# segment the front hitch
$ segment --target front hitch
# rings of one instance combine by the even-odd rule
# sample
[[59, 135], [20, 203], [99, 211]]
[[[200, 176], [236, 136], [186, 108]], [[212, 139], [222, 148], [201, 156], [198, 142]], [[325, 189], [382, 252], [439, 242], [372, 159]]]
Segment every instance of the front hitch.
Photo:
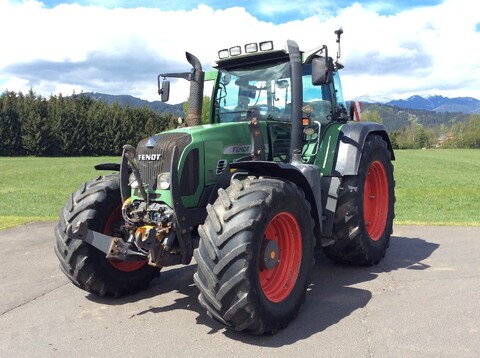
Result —
[[81, 221], [73, 229], [70, 225], [67, 230], [68, 237], [84, 241], [88, 243], [102, 252], [105, 253], [107, 259], [110, 259], [118, 261], [133, 261], [141, 259], [147, 260], [148, 256], [145, 254], [129, 249], [128, 244], [124, 242], [122, 238], [110, 236], [88, 229], [88, 223], [85, 221]]

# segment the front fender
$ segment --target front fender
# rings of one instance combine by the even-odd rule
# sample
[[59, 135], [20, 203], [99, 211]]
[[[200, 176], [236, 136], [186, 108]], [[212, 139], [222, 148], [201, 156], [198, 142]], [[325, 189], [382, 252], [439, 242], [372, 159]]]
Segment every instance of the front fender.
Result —
[[311, 215], [315, 222], [315, 236], [320, 239], [322, 228], [322, 215], [321, 192], [320, 186], [321, 184], [320, 170], [316, 165], [302, 164], [293, 164], [276, 162], [258, 161], [246, 161], [244, 162], [235, 162], [230, 164], [229, 169], [237, 171], [244, 172], [248, 175], [253, 175], [277, 178], [294, 183], [303, 190], [306, 198], [309, 201], [312, 211]]

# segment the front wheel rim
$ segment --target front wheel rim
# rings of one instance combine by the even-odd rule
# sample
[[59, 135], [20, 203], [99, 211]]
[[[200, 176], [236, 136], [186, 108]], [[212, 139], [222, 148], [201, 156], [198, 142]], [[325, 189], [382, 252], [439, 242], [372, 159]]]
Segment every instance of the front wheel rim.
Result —
[[261, 289], [268, 300], [275, 303], [281, 302], [289, 296], [293, 289], [297, 280], [300, 269], [302, 256], [302, 237], [299, 225], [295, 217], [288, 212], [283, 212], [276, 215], [270, 222], [265, 230], [264, 241], [270, 242], [274, 241], [275, 245], [268, 244], [261, 247], [279, 247], [271, 252], [260, 252], [260, 260], [270, 257], [276, 261], [273, 267], [267, 265], [263, 262], [259, 262], [259, 277]]
[[389, 204], [389, 199], [388, 195], [389, 191], [389, 187], [388, 180], [385, 168], [381, 162], [377, 160], [371, 164], [368, 170], [365, 182], [364, 195], [364, 219], [367, 232], [370, 237], [373, 241], [379, 241], [381, 238], [385, 229], [387, 220]]

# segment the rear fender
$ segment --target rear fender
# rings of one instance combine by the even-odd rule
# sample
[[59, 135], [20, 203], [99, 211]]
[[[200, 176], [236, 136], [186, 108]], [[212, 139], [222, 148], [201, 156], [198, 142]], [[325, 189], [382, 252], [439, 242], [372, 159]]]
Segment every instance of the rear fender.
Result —
[[324, 176], [322, 179], [322, 195], [324, 212], [323, 235], [323, 241], [327, 242], [329, 238], [332, 234], [336, 209], [339, 189], [341, 185], [343, 176], [357, 175], [365, 141], [368, 135], [373, 134], [380, 135], [385, 141], [390, 152], [393, 160], [395, 159], [393, 149], [388, 135], [385, 126], [381, 124], [372, 122], [350, 122], [342, 126], [339, 135], [338, 146], [334, 168], [331, 175]]
[[334, 176], [357, 175], [359, 164], [362, 154], [365, 141], [369, 134], [378, 134], [384, 139], [391, 154], [393, 160], [395, 159], [392, 146], [388, 135], [385, 126], [381, 124], [372, 122], [356, 122], [343, 125], [340, 131], [336, 161], [332, 175]]

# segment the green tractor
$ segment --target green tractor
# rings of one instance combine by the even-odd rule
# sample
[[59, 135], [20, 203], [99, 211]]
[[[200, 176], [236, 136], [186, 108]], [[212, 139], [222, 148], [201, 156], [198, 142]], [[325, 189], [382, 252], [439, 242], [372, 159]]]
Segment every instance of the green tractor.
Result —
[[[314, 251], [321, 251], [336, 262], [357, 265], [377, 264], [384, 256], [391, 236], [394, 207], [393, 151], [386, 129], [382, 124], [357, 121], [356, 103], [346, 107], [339, 77], [339, 46], [336, 61], [331, 58], [325, 45], [303, 53], [294, 41], [289, 40], [285, 49], [275, 50], [272, 42], [252, 43], [219, 51], [219, 59], [211, 72], [204, 72], [198, 59], [187, 51], [186, 56], [192, 67], [190, 72], [161, 74], [158, 78], [159, 94], [167, 102], [170, 91], [170, 77], [190, 81], [187, 119], [178, 128], [160, 133], [140, 141], [136, 147], [125, 145], [120, 163], [100, 164], [95, 168], [117, 173], [99, 177], [82, 185], [67, 201], [55, 230], [56, 240], [55, 250], [62, 270], [75, 285], [93, 294], [118, 297], [144, 288], [159, 275], [160, 268], [179, 264], [188, 265], [194, 258], [197, 265], [194, 281], [200, 292], [198, 299], [209, 316], [230, 328], [255, 334], [274, 332], [284, 327], [296, 316], [305, 296], [314, 262]], [[209, 124], [201, 124], [204, 83], [213, 80]], [[336, 34], [340, 43], [340, 29]]]

